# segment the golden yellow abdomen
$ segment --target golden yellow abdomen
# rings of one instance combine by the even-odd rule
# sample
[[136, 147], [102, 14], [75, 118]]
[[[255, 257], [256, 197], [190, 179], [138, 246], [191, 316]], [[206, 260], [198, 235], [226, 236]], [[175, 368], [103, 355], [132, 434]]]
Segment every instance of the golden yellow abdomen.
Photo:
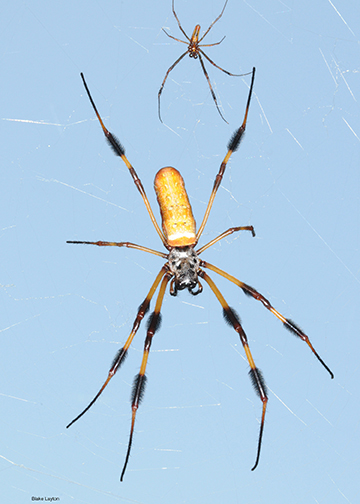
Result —
[[168, 244], [172, 247], [180, 247], [192, 245], [196, 242], [196, 224], [185, 187], [184, 181], [179, 171], [171, 167], [165, 167], [158, 171], [155, 178], [154, 185], [160, 209], [162, 221], [162, 228]]

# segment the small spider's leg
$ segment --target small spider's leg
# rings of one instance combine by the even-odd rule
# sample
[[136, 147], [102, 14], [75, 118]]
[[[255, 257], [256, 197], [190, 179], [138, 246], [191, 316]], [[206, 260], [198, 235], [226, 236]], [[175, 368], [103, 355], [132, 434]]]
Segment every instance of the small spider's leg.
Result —
[[183, 29], [177, 16], [174, 7], [174, 0], [172, 0], [172, 10], [175, 18], [176, 18], [179, 28], [183, 34], [187, 39], [190, 43], [190, 39], [189, 38]]
[[218, 45], [220, 45], [222, 42], [226, 37], [225, 35], [219, 42], [208, 44], [203, 44], [199, 45], [198, 43], [198, 47], [210, 47]]
[[[242, 74], [235, 74], [231, 73], [214, 63], [206, 54], [206, 53], [199, 48], [198, 50], [213, 66], [230, 76], [245, 76], [250, 74], [253, 72], [249, 72]], [[214, 45], [216, 45], [215, 43]]]
[[246, 335], [241, 325], [240, 319], [234, 310], [230, 307], [213, 281], [203, 270], [200, 269], [199, 276], [205, 280], [208, 284], [220, 303], [223, 309], [223, 314], [227, 323], [229, 323], [239, 335], [242, 344], [250, 367], [250, 371], [249, 374], [254, 388], [261, 400], [263, 405], [262, 410], [256, 460], [254, 465], [251, 470], [253, 470], [257, 467], [259, 460], [261, 448], [265, 417], [268, 399], [267, 394], [267, 390], [264, 379], [260, 370], [256, 367], [249, 347]]
[[162, 281], [159, 291], [154, 311], [149, 318], [146, 338], [145, 340], [143, 356], [139, 374], [135, 376], [132, 392], [132, 416], [130, 433], [127, 452], [123, 468], [120, 477], [120, 481], [123, 481], [131, 450], [136, 414], [138, 408], [144, 394], [146, 379], [145, 373], [153, 336], [160, 326], [161, 318], [160, 312], [167, 284], [173, 275], [169, 272], [167, 272]]
[[89, 90], [83, 74], [84, 73], [80, 73], [85, 88], [87, 93], [96, 115], [99, 121], [105, 136], [108, 142], [116, 155], [120, 157], [128, 168], [131, 175], [136, 186], [142, 197], [152, 222], [165, 247], [168, 248], [165, 238], [156, 220], [152, 210], [143, 186], [135, 170], [125, 155], [125, 149], [117, 138], [117, 137], [107, 130], [98, 112]]
[[228, 144], [228, 151], [221, 165], [218, 173], [215, 179], [212, 191], [209, 200], [202, 223], [197, 233], [196, 239], [198, 241], [203, 231], [207, 221], [218, 189], [220, 185], [228, 162], [233, 152], [237, 150], [240, 144], [241, 139], [245, 131], [250, 103], [251, 99], [255, 75], [255, 66], [252, 72], [252, 78], [250, 86], [248, 98], [246, 107], [244, 119], [242, 125], [235, 132], [231, 138]]
[[249, 231], [251, 232], [253, 237], [255, 237], [255, 232], [253, 226], [241, 226], [239, 227], [233, 227], [224, 232], [217, 237], [212, 240], [196, 251], [196, 254], [199, 255], [207, 249], [222, 239], [231, 234], [235, 232], [242, 231]]
[[[215, 93], [213, 90], [211, 83], [204, 64], [201, 56], [200, 52], [198, 54], [201, 66], [202, 66], [203, 71], [206, 78], [214, 101], [217, 109], [222, 119], [228, 124], [228, 123], [222, 114], [218, 105]], [[204, 53], [201, 50], [201, 52], [203, 55]]]
[[315, 350], [308, 337], [292, 320], [286, 318], [273, 307], [267, 299], [253, 288], [215, 266], [204, 261], [201, 261], [201, 266], [209, 269], [217, 273], [241, 288], [246, 295], [250, 296], [259, 301], [274, 315], [283, 323], [286, 329], [287, 329], [302, 340], [305, 341], [313, 353], [319, 361], [329, 373], [332, 379], [334, 375], [330, 369]]
[[186, 43], [184, 44], [188, 45], [188, 42], [186, 41], [184, 41], [180, 39], [176, 38], [168, 33], [167, 32], [163, 27], [162, 29], [166, 35], [170, 38], [171, 38], [176, 41], [183, 43]]
[[223, 8], [219, 16], [213, 21], [209, 27], [202, 36], [199, 41], [199, 44], [202, 41], [209, 32], [213, 26], [222, 16], [227, 4], [228, 0], [226, 0]]
[[127, 352], [138, 329], [143, 319], [149, 308], [150, 302], [161, 280], [168, 270], [165, 264], [164, 266], [160, 271], [151, 287], [149, 292], [142, 304], [140, 305], [132, 330], [123, 347], [117, 353], [113, 361], [107, 378], [103, 385], [95, 397], [83, 411], [65, 427], [68, 428], [85, 414], [95, 402], [108, 384], [111, 379], [124, 361], [127, 355]]
[[100, 246], [110, 246], [125, 247], [142, 251], [150, 253], [161, 257], [165, 259], [168, 257], [168, 254], [161, 252], [139, 245], [129, 242], [111, 242], [99, 241], [95, 242], [85, 241], [68, 241], [65, 243], [74, 244], [90, 244]]
[[165, 76], [158, 93], [158, 113], [160, 121], [163, 122], [161, 118], [160, 109], [160, 97], [164, 86], [166, 81], [169, 74], [173, 69], [183, 58], [187, 53], [188, 55], [188, 51], [186, 51], [171, 65], [167, 71]]

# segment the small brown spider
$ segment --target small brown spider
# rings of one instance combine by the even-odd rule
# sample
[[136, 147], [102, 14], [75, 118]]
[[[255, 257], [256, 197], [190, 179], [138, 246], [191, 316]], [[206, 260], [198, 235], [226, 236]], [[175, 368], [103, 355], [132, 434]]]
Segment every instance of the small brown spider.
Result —
[[200, 47], [211, 47], [219, 44], [224, 40], [225, 36], [217, 43], [209, 44], [199, 44], [205, 37], [216, 22], [221, 18], [227, 4], [227, 0], [226, 0], [223, 8], [220, 14], [213, 22], [199, 40], [200, 25], [196, 25], [191, 38], [189, 38], [182, 27], [174, 9], [174, 0], [172, 0], [172, 10], [178, 24], [179, 28], [188, 41], [186, 41], [176, 38], [169, 34], [168, 34], [164, 28], [163, 30], [167, 36], [179, 42], [187, 44], [188, 46], [187, 50], [171, 65], [167, 71], [158, 93], [158, 113], [160, 121], [162, 122], [160, 111], [160, 97], [169, 74], [184, 57], [187, 53], [192, 58], [196, 59], [199, 58], [202, 69], [207, 81], [214, 101], [218, 111], [223, 120], [227, 122], [220, 110], [217, 101], [215, 93], [213, 89], [207, 72], [203, 61], [202, 56], [208, 60], [211, 64], [223, 72], [230, 76], [240, 76], [249, 75], [251, 72], [244, 74], [233, 74], [220, 67], [211, 60]]

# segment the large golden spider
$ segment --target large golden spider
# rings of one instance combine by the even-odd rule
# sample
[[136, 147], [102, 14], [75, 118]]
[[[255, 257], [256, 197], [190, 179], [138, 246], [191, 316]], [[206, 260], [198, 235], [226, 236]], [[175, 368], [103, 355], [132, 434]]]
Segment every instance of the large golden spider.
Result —
[[169, 252], [165, 253], [128, 242], [108, 242], [70, 241], [66, 243], [106, 246], [128, 247], [156, 255], [166, 260], [139, 308], [131, 332], [124, 345], [117, 353], [110, 368], [107, 378], [97, 394], [83, 411], [67, 425], [67, 429], [88, 411], [98, 398], [124, 361], [130, 346], [150, 305], [151, 301], [160, 284], [154, 310], [149, 317], [140, 372], [135, 376], [132, 392], [132, 416], [128, 448], [120, 478], [122, 482], [128, 463], [132, 444], [136, 414], [145, 390], [146, 377], [145, 373], [153, 337], [160, 325], [160, 312], [167, 285], [170, 281], [170, 294], [175, 297], [179, 291], [186, 289], [193, 295], [199, 295], [203, 289], [200, 279], [206, 282], [221, 304], [226, 322], [238, 333], [250, 367], [249, 375], [255, 390], [262, 402], [262, 411], [256, 458], [252, 471], [257, 467], [259, 460], [268, 398], [265, 383], [261, 372], [256, 366], [251, 353], [246, 335], [236, 312], [230, 307], [214, 282], [204, 269], [208, 269], [220, 275], [241, 288], [245, 294], [259, 301], [274, 315], [281, 321], [288, 330], [307, 343], [313, 353], [333, 378], [333, 374], [315, 350], [308, 337], [296, 324], [279, 313], [264, 296], [251, 287], [219, 268], [199, 258], [205, 250], [232, 233], [245, 230], [255, 235], [253, 226], [243, 226], [230, 228], [206, 244], [195, 250], [206, 224], [218, 189], [220, 185], [228, 162], [233, 152], [237, 150], [245, 131], [255, 75], [254, 67], [243, 123], [234, 133], [228, 144], [228, 150], [220, 166], [201, 225], [197, 231], [195, 222], [183, 179], [178, 171], [171, 167], [161, 168], [156, 175], [154, 184], [162, 219], [162, 231], [156, 220], [142, 184], [135, 170], [125, 155], [125, 151], [118, 139], [107, 130], [97, 110], [82, 73], [81, 75], [85, 88], [107, 140], [114, 151], [125, 163], [144, 202], [152, 222], [163, 244]]

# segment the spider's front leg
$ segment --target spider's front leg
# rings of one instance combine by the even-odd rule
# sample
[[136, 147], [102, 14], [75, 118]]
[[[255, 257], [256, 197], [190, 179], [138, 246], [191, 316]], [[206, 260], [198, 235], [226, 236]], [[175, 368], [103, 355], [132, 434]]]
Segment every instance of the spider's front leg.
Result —
[[149, 309], [150, 303], [153, 296], [161, 280], [168, 270], [166, 266], [164, 266], [159, 273], [152, 285], [148, 294], [143, 302], [140, 306], [134, 322], [132, 330], [124, 345], [117, 353], [113, 361], [106, 380], [100, 390], [86, 408], [65, 427], [68, 428], [83, 416], [91, 407], [96, 401], [108, 384], [111, 379], [125, 360], [129, 348], [136, 334], [145, 315]]
[[[154, 312], [151, 315], [149, 319], [147, 333], [145, 341], [142, 361], [139, 373], [135, 377], [132, 392], [132, 415], [130, 433], [127, 452], [123, 468], [120, 477], [120, 481], [122, 481], [127, 467], [131, 450], [134, 429], [137, 410], [144, 394], [146, 382], [146, 378], [145, 373], [147, 365], [152, 339], [156, 331], [159, 329], [161, 321], [161, 316], [160, 312], [167, 284], [173, 275], [168, 271], [162, 280], [157, 299]], [[167, 268], [165, 265], [163, 269]]]
[[255, 390], [262, 402], [262, 414], [261, 418], [257, 452], [255, 463], [251, 470], [254, 470], [257, 466], [259, 461], [264, 427], [265, 417], [268, 399], [267, 390], [264, 379], [260, 370], [256, 366], [251, 353], [246, 335], [242, 327], [239, 317], [234, 310], [230, 307], [212, 279], [202, 270], [199, 271], [199, 276], [206, 281], [220, 303], [223, 309], [223, 314], [227, 323], [233, 327], [235, 331], [239, 334], [240, 340], [243, 346], [250, 368], [249, 375]]

